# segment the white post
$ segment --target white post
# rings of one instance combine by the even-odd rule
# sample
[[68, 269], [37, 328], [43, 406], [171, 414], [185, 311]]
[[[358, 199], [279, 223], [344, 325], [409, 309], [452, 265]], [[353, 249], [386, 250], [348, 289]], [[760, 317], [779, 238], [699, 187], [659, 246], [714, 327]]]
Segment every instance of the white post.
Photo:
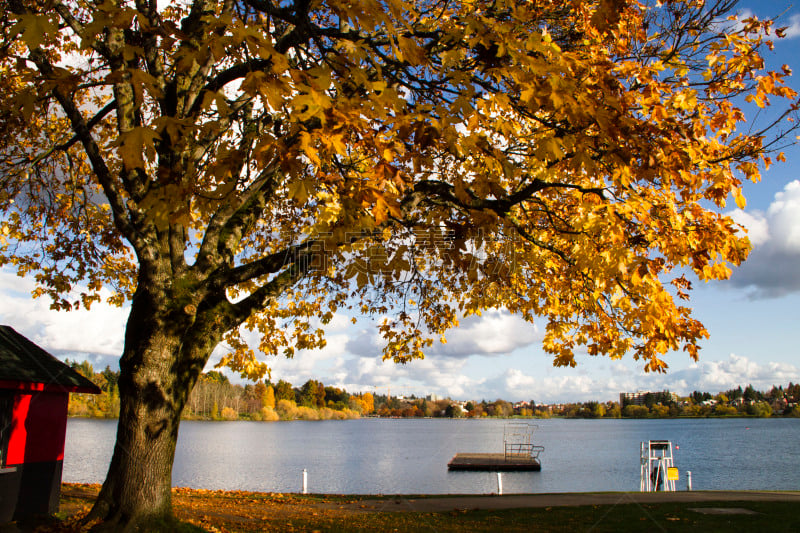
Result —
[[307, 486], [308, 488], [307, 479], [307, 470], [303, 468], [302, 477], [302, 491], [303, 495], [308, 493]]
[[497, 490], [498, 495], [502, 495], [503, 493], [502, 481], [501, 472], [497, 472], [497, 480], [498, 492]]
[[688, 491], [692, 491], [692, 475], [691, 471], [687, 471], [686, 473], [687, 477], [687, 489]]

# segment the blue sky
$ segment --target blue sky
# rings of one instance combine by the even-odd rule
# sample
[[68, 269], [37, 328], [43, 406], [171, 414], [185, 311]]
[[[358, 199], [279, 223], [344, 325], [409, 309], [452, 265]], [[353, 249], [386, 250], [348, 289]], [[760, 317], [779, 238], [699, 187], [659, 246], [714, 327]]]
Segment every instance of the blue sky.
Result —
[[[775, 384], [800, 381], [800, 222], [800, 147], [786, 149], [787, 163], [775, 165], [763, 175], [761, 183], [746, 186], [747, 208], [733, 216], [748, 228], [755, 247], [747, 263], [725, 283], [695, 284], [691, 305], [712, 336], [702, 344], [699, 363], [693, 363], [685, 353], [670, 354], [668, 374], [644, 374], [641, 364], [628, 358], [618, 362], [577, 353], [577, 368], [552, 368], [552, 359], [540, 348], [541, 328], [501, 312], [490, 312], [479, 318], [470, 318], [448, 335], [448, 345], [434, 346], [426, 359], [402, 365], [381, 361], [379, 340], [367, 320], [354, 325], [342, 314], [328, 326], [328, 346], [322, 350], [300, 352], [292, 359], [270, 359], [273, 379], [285, 379], [298, 386], [312, 378], [353, 391], [375, 391], [385, 394], [438, 394], [460, 399], [533, 399], [538, 402], [614, 400], [621, 391], [669, 389], [683, 395], [697, 389], [714, 393], [741, 384], [766, 389]], [[7, 269], [0, 269], [0, 323], [9, 325], [58, 356], [89, 360], [99, 369], [108, 364], [115, 368], [121, 351], [127, 310], [95, 304], [90, 312], [57, 313], [49, 310], [49, 301], [31, 299], [32, 280], [19, 278]], [[777, 69], [785, 62], [797, 72], [790, 85], [800, 92], [800, 8], [787, 1], [742, 2], [740, 9], [764, 18], [783, 14], [778, 25], [790, 27], [786, 36], [767, 57], [769, 68]], [[224, 352], [224, 347], [217, 348], [212, 363]]]

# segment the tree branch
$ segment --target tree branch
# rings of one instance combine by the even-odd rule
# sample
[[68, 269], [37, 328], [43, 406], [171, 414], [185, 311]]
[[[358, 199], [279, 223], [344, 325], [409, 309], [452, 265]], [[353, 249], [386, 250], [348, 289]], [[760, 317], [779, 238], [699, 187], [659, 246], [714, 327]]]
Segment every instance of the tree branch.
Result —
[[285, 291], [289, 287], [295, 284], [307, 274], [310, 268], [310, 262], [306, 261], [304, 262], [293, 263], [291, 267], [287, 269], [271, 280], [257, 289], [247, 297], [239, 302], [235, 303], [229, 303], [230, 309], [229, 320], [233, 321], [233, 327], [240, 324], [259, 309], [263, 309], [269, 301], [280, 297]]
[[[58, 1], [53, 6], [56, 11], [64, 21], [73, 31], [77, 35], [84, 38], [84, 25], [77, 19], [72, 14], [69, 7], [65, 6], [62, 2]], [[107, 59], [110, 57], [110, 50], [104, 45], [106, 44], [99, 41], [94, 41], [91, 48], [101, 56]]]
[[[313, 251], [317, 247], [321, 245], [320, 241], [313, 240], [289, 246], [283, 250], [268, 255], [262, 258], [227, 271], [221, 279], [223, 284], [228, 287], [258, 278], [267, 275], [277, 273], [289, 265], [295, 266], [311, 260]], [[215, 285], [221, 282], [215, 281]]]
[[226, 265], [232, 266], [236, 248], [244, 234], [245, 228], [252, 224], [265, 207], [265, 197], [278, 185], [274, 175], [280, 171], [277, 163], [265, 168], [256, 179], [238, 196], [242, 199], [237, 203], [232, 202], [220, 207], [213, 215], [208, 225], [198, 252], [198, 257], [195, 268], [202, 272], [208, 272]]
[[[122, 234], [135, 246], [144, 244], [133, 224], [123, 196], [115, 183], [111, 171], [102, 155], [99, 147], [92, 137], [90, 127], [70, 95], [66, 94], [57, 84], [52, 91], [54, 96], [61, 106], [70, 122], [75, 135], [81, 142], [112, 209], [115, 224]], [[54, 68], [43, 52], [38, 49], [31, 51], [31, 58], [45, 78], [52, 78], [54, 74]]]
[[[91, 130], [104, 119], [106, 115], [115, 110], [117, 106], [116, 101], [112, 100], [92, 117], [86, 124], [87, 129]], [[53, 150], [65, 151], [69, 149], [74, 143], [80, 140], [77, 134], [66, 142], [56, 146]]]

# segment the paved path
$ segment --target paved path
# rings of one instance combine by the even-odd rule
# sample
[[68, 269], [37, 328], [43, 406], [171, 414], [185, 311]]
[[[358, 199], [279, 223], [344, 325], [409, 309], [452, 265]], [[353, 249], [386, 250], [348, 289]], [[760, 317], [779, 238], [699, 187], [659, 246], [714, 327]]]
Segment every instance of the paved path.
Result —
[[724, 491], [677, 491], [648, 493], [636, 492], [596, 493], [563, 493], [523, 495], [481, 496], [455, 496], [416, 498], [400, 496], [383, 500], [362, 500], [353, 505], [365, 511], [432, 512], [445, 512], [454, 510], [497, 509], [599, 505], [611, 505], [639, 503], [684, 502], [690, 503], [711, 502], [754, 501], [787, 501], [800, 503], [800, 491], [790, 492]]

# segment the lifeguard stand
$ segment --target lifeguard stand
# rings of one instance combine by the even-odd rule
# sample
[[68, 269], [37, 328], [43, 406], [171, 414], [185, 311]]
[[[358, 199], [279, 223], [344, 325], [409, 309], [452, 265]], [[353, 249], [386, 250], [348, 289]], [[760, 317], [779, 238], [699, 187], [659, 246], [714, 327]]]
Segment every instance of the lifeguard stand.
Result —
[[667, 440], [652, 440], [641, 443], [641, 473], [640, 488], [641, 492], [664, 491], [675, 491], [675, 482], [677, 478], [677, 469], [674, 467], [671, 442]]
[[511, 459], [538, 459], [539, 454], [544, 450], [544, 446], [537, 446], [533, 444], [533, 431], [539, 427], [537, 425], [525, 423], [507, 423], [504, 427], [504, 459], [507, 461]]

